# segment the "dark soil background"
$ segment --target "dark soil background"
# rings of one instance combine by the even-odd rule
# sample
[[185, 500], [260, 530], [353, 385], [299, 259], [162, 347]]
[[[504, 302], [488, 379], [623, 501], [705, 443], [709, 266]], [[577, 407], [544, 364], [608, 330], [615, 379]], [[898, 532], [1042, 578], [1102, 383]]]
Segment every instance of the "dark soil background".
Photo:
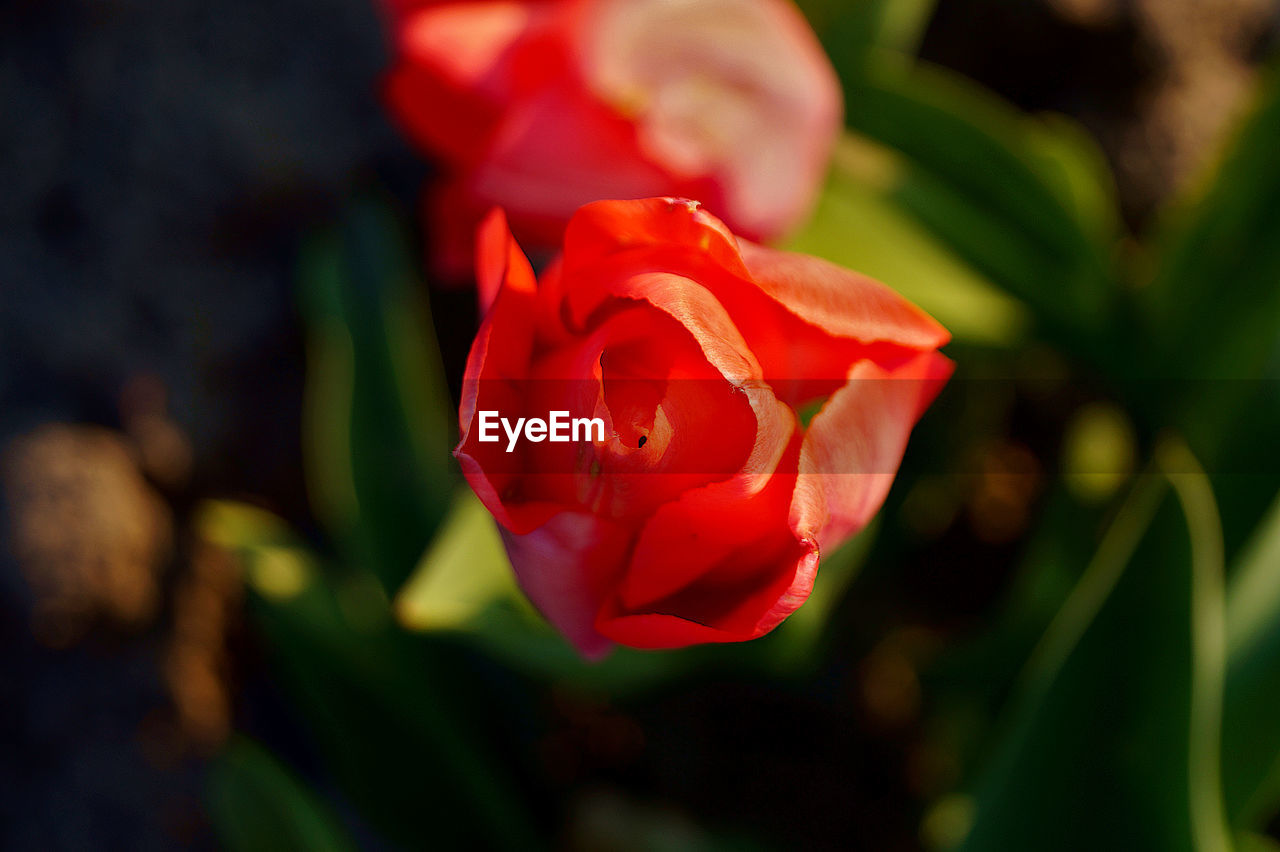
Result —
[[[0, 551], [0, 848], [11, 850], [212, 846], [200, 807], [202, 760], [232, 723], [246, 719], [305, 767], [308, 758], [255, 666], [255, 648], [237, 628], [237, 596], [190, 551], [181, 530], [192, 502], [207, 495], [249, 498], [308, 528], [298, 435], [304, 355], [293, 297], [293, 267], [301, 235], [332, 217], [353, 191], [375, 185], [394, 195], [409, 216], [427, 171], [386, 121], [374, 92], [386, 55], [378, 20], [367, 0], [274, 0], [144, 3], [134, 0], [6, 0], [0, 6], [0, 440], [5, 450], [7, 544]], [[1071, 113], [1097, 135], [1116, 169], [1127, 216], [1135, 229], [1202, 162], [1248, 86], [1250, 65], [1276, 40], [1280, 11], [1270, 2], [1153, 0], [943, 0], [923, 43], [922, 56], [964, 72], [1027, 109]], [[656, 710], [661, 724], [699, 729], [699, 718], [738, 703], [710, 686], [711, 695]], [[193, 643], [204, 679], [175, 673], [176, 636], [213, 637]], [[782, 697], [756, 711], [781, 728], [796, 710]], [[899, 834], [892, 811], [863, 838], [872, 844]], [[804, 820], [839, 819], [840, 808], [815, 803]], [[30, 529], [32, 500], [44, 507], [52, 529]], [[820, 753], [824, 734], [812, 733], [816, 771], [836, 769]], [[75, 568], [82, 553], [96, 554], [92, 572]], [[673, 777], [662, 783], [677, 791], [692, 784]], [[835, 777], [820, 788], [843, 796]], [[724, 811], [713, 796], [699, 810]]]

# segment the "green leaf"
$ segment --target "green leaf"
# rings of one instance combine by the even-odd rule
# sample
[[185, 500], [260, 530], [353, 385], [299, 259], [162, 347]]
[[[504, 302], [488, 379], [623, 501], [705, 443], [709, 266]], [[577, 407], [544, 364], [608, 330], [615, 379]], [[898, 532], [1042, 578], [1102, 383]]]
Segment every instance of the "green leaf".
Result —
[[1085, 129], [1063, 115], [1047, 113], [1019, 119], [1020, 130], [1024, 135], [1025, 154], [1035, 174], [1052, 190], [1058, 201], [1103, 253], [1102, 263], [1120, 238], [1123, 230], [1119, 213], [1118, 188], [1103, 151]]
[[859, 0], [853, 3], [846, 0], [800, 0], [799, 5], [814, 28], [841, 76], [860, 71], [868, 50], [878, 48], [908, 54], [916, 53], [935, 8], [937, 0]]
[[[493, 728], [477, 729], [479, 717], [496, 705], [468, 669], [469, 660], [441, 646], [428, 645], [398, 629], [380, 585], [369, 573], [358, 571], [337, 578], [323, 568], [282, 521], [258, 509], [228, 502], [202, 505], [195, 526], [204, 539], [233, 551], [250, 579], [252, 615], [268, 644], [278, 679], [291, 693], [336, 781], [370, 823], [407, 849], [431, 845], [516, 849], [539, 848], [533, 822], [517, 793], [507, 765], [492, 753]], [[289, 594], [276, 594], [277, 583], [258, 584], [253, 578], [272, 575], [259, 564], [265, 560], [277, 566], [292, 563], [305, 581], [291, 585]]]
[[961, 259], [891, 198], [890, 191], [900, 170], [890, 153], [852, 135], [845, 137], [838, 148], [831, 173], [812, 218], [789, 242], [788, 249], [820, 256], [884, 282], [927, 311], [953, 333], [957, 340], [984, 345], [1011, 346], [1021, 339], [1029, 322], [1027, 312], [1021, 303], [1002, 292]]
[[411, 631], [466, 630], [491, 606], [507, 606], [513, 616], [523, 614], [528, 621], [538, 618], [518, 587], [493, 517], [470, 490], [459, 491], [453, 506], [440, 531], [395, 600], [394, 608], [398, 621]]
[[978, 273], [1027, 305], [1046, 334], [1087, 359], [1106, 358], [1119, 308], [1112, 257], [1119, 237], [1109, 181], [1084, 133], [1066, 130], [1066, 119], [1045, 120], [1027, 117], [960, 77], [922, 65], [908, 70], [893, 62], [873, 60], [847, 90], [848, 122], [853, 129], [895, 153], [898, 170], [886, 189], [889, 197]]
[[1223, 778], [1227, 809], [1233, 825], [1242, 828], [1259, 827], [1280, 808], [1280, 641], [1280, 502], [1278, 498], [1233, 571], [1227, 597], [1228, 641], [1229, 656], [1223, 730]]
[[1237, 838], [1236, 849], [1240, 852], [1280, 852], [1280, 842], [1270, 837], [1249, 833], [1244, 833]]
[[[1280, 238], [1280, 158], [1275, 154], [1280, 132], [1280, 68], [1279, 64], [1265, 74], [1254, 107], [1231, 140], [1215, 172], [1167, 215], [1155, 238], [1158, 253], [1153, 278], [1139, 291], [1144, 327], [1135, 336], [1134, 368], [1139, 376], [1171, 379], [1149, 383], [1135, 402], [1148, 422], [1178, 427], [1207, 468], [1220, 478], [1229, 556], [1234, 555], [1270, 505], [1280, 457], [1275, 436], [1280, 433]], [[1267, 476], [1242, 477], [1241, 473], [1259, 473]]]
[[308, 370], [304, 426], [308, 481], [314, 508], [350, 560], [375, 570], [388, 592], [393, 592], [411, 571], [446, 508], [452, 488], [450, 405], [423, 291], [396, 221], [382, 206], [366, 201], [352, 204], [340, 228], [312, 239], [301, 257], [301, 297], [307, 324]]
[[341, 825], [318, 795], [279, 763], [263, 748], [247, 739], [237, 738], [214, 760], [209, 769], [206, 791], [208, 811], [222, 846], [231, 852], [258, 852], [267, 848], [284, 852], [338, 852], [358, 849]]
[[1221, 530], [1209, 482], [1182, 445], [1166, 441], [1157, 452], [1157, 473], [1143, 476], [1108, 531], [1097, 554], [1033, 654], [1009, 717], [1005, 736], [976, 789], [974, 822], [962, 848], [969, 850], [1096, 848], [1101, 839], [1115, 849], [1220, 850], [1231, 848], [1222, 813], [1218, 750], [1225, 650]]
[[1174, 370], [1172, 374], [1230, 378], [1252, 378], [1263, 374], [1267, 365], [1275, 366], [1280, 336], [1280, 244], [1280, 161], [1275, 148], [1280, 135], [1280, 69], [1278, 65], [1264, 78], [1254, 108], [1233, 139], [1211, 180], [1200, 185], [1167, 215], [1156, 238], [1160, 261], [1153, 280], [1141, 292], [1150, 327], [1143, 344], [1151, 348], [1153, 364]]
[[1020, 670], [1078, 583], [1083, 565], [1088, 564], [1096, 550], [1098, 531], [1103, 525], [1099, 508], [1082, 504], [1070, 494], [1064, 482], [1047, 495], [1035, 532], [1029, 536], [1004, 599], [978, 636], [949, 648], [925, 675], [925, 684], [937, 707], [931, 726], [937, 733], [938, 748], [956, 756], [959, 764], [968, 766], [991, 750], [999, 732], [991, 724], [1014, 690]]

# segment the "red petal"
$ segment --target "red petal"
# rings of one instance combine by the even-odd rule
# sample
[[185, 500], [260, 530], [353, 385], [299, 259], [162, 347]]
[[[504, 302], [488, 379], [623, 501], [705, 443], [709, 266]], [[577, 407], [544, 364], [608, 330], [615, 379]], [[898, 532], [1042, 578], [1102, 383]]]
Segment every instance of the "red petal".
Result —
[[618, 590], [620, 605], [625, 612], [642, 612], [681, 591], [732, 559], [745, 579], [761, 554], [777, 551], [780, 545], [795, 541], [786, 521], [795, 483], [795, 474], [764, 473], [740, 476], [689, 491], [676, 500], [659, 507], [642, 530], [632, 560]]
[[475, 257], [477, 293], [481, 317], [487, 315], [504, 284], [512, 277], [509, 286], [522, 293], [536, 292], [537, 285], [531, 265], [511, 234], [504, 212], [499, 208], [494, 208], [483, 219], [476, 231], [476, 250]]
[[[476, 282], [476, 245], [479, 228], [489, 208], [477, 207], [466, 183], [455, 178], [447, 177], [439, 180], [422, 196], [423, 214], [429, 222], [427, 260], [433, 274], [441, 286], [448, 288], [471, 288]], [[481, 299], [482, 316], [495, 293]]]
[[[382, 95], [389, 111], [405, 134], [417, 145], [456, 164], [474, 163], [482, 154], [498, 123], [500, 107], [488, 99], [478, 97], [468, 89], [438, 75], [433, 69], [402, 61], [393, 68], [383, 82]], [[444, 115], [451, 116], [449, 121], [440, 120]]]
[[747, 273], [739, 255], [737, 239], [724, 223], [704, 209], [699, 202], [682, 198], [660, 197], [637, 200], [599, 201], [584, 206], [572, 217], [565, 235], [565, 256], [576, 266], [587, 266], [617, 253], [635, 249], [675, 248], [708, 254], [713, 262], [744, 277]]
[[672, 318], [693, 337], [706, 360], [717, 372], [736, 386], [763, 378], [761, 368], [724, 306], [701, 283], [677, 274], [644, 271], [621, 264], [607, 272], [602, 269], [587, 282], [583, 273], [576, 265], [577, 285], [568, 295], [569, 315], [575, 323], [585, 323], [588, 314], [607, 296], [646, 302]]
[[[552, 485], [566, 502], [578, 502], [610, 517], [647, 516], [658, 506], [708, 482], [728, 478], [745, 468], [771, 470], [795, 425], [793, 415], [758, 384], [743, 389], [741, 375], [732, 382], [714, 367], [700, 344], [698, 329], [683, 325], [646, 302], [627, 300], [629, 307], [610, 316], [576, 347], [560, 349], [535, 365], [540, 407], [531, 408], [544, 415], [555, 399], [577, 398], [576, 403], [554, 404], [554, 408], [601, 416], [612, 439], [597, 444], [576, 486], [568, 489], [560, 478], [536, 477], [530, 480], [531, 494], [550, 495]], [[579, 448], [565, 445], [560, 449], [539, 447], [529, 469], [564, 471]], [[588, 381], [600, 395], [601, 410], [592, 413], [584, 403]]]
[[937, 349], [950, 339], [949, 333], [932, 318], [888, 287], [872, 279], [816, 257], [775, 250], [745, 242], [741, 246], [741, 256], [759, 288], [805, 321], [835, 336], [849, 338], [865, 343], [885, 342], [915, 349]]
[[[618, 641], [642, 647], [672, 647], [696, 642], [737, 641], [754, 638], [769, 632], [808, 597], [817, 565], [817, 543], [811, 538], [799, 541], [787, 523], [796, 477], [783, 471], [769, 474], [745, 475], [685, 493], [679, 500], [660, 507], [641, 532], [622, 580], [603, 610], [598, 629]], [[797, 438], [778, 470], [794, 470], [799, 449]]]
[[[677, 364], [667, 376], [663, 411], [682, 438], [683, 453], [673, 462], [676, 469], [724, 474], [714, 477], [719, 480], [732, 471], [773, 471], [797, 424], [793, 412], [778, 400], [761, 378], [760, 368], [723, 306], [702, 286], [682, 276], [659, 273], [644, 273], [619, 277], [611, 284], [603, 281], [601, 289], [616, 297], [648, 303], [670, 318], [693, 339], [713, 371], [702, 372], [690, 367], [679, 373]], [[739, 396], [726, 402], [745, 402], [749, 405], [710, 405], [722, 377], [726, 390]], [[666, 345], [649, 338], [642, 344], [651, 351], [674, 350], [675, 339]], [[736, 447], [749, 448], [749, 456], [725, 452]], [[735, 458], [734, 466], [726, 469], [720, 461]], [[706, 383], [713, 378], [715, 389]]]
[[779, 552], [754, 587], [744, 590], [740, 576], [735, 587], [720, 586], [721, 577], [712, 578], [704, 585], [696, 585], [665, 603], [677, 612], [656, 611], [629, 613], [621, 612], [615, 603], [607, 602], [597, 623], [598, 630], [610, 639], [633, 647], [657, 649], [681, 647], [694, 644], [747, 641], [766, 634], [796, 609], [809, 596], [818, 565], [818, 552], [815, 544], [802, 542], [793, 544], [788, 552]]
[[721, 303], [779, 397], [795, 405], [830, 393], [842, 384], [850, 365], [867, 358], [890, 367], [911, 357], [921, 348], [934, 348], [948, 340], [947, 332], [928, 316], [882, 284], [819, 259], [767, 249], [734, 238], [724, 225], [692, 202], [663, 198], [638, 201], [609, 201], [585, 206], [574, 218], [566, 233], [566, 266], [574, 286], [568, 295], [574, 304], [572, 315], [581, 320], [607, 295], [621, 290], [600, 284], [606, 269], [619, 281], [618, 268], [634, 276], [649, 272], [669, 272], [697, 281]]
[[501, 532], [518, 581], [530, 600], [586, 657], [597, 658], [604, 656], [612, 645], [595, 628], [595, 621], [607, 588], [621, 568], [632, 535], [627, 529], [588, 513], [562, 512], [537, 529], [525, 535], [515, 535], [504, 528]]
[[825, 551], [862, 528], [878, 510], [890, 488], [904, 452], [911, 429], [953, 371], [952, 362], [935, 352], [928, 352], [891, 371], [866, 360], [858, 364], [850, 371], [848, 383], [834, 394], [812, 420], [804, 438], [799, 465], [800, 474], [791, 511], [791, 524], [800, 536], [816, 536]]
[[505, 94], [504, 65], [509, 59], [510, 52], [539, 20], [537, 4], [522, 2], [479, 0], [446, 2], [419, 9], [402, 18], [396, 34], [396, 42], [402, 57], [408, 62], [428, 67], [457, 85], [466, 87], [481, 95], [500, 100]]
[[471, 429], [478, 410], [512, 411], [521, 409], [523, 394], [518, 385], [526, 380], [533, 351], [536, 284], [532, 268], [508, 230], [503, 214], [497, 209], [485, 219], [478, 242], [477, 270], [482, 292], [498, 291], [469, 352], [459, 409], [460, 441], [454, 452], [472, 489], [500, 523], [517, 532], [524, 532], [544, 522], [556, 510], [556, 506], [536, 503], [506, 506], [502, 496], [515, 480], [514, 472], [504, 471], [502, 443], [482, 443], [472, 438]]
[[840, 89], [836, 75], [807, 22], [791, 0], [719, 0], [681, 3], [658, 0], [595, 0], [585, 5], [576, 40], [586, 83], [606, 101], [631, 106], [640, 129], [640, 142], [650, 158], [683, 175], [715, 175], [724, 199], [696, 195], [742, 235], [776, 235], [798, 222], [820, 186], [840, 124]]
[[415, 142], [461, 166], [479, 163], [504, 114], [523, 86], [541, 83], [544, 73], [531, 73], [528, 60], [536, 58], [545, 67], [539, 37], [561, 4], [512, 0], [467, 0], [463, 2], [411, 2], [392, 0], [397, 61], [385, 84], [385, 95], [392, 112]]
[[546, 237], [559, 236], [568, 220], [581, 205], [602, 198], [638, 198], [670, 191], [675, 182], [668, 173], [645, 159], [637, 149], [634, 126], [575, 86], [567, 84], [544, 89], [510, 108], [486, 158], [473, 175], [473, 190], [479, 198], [503, 205], [520, 226]]

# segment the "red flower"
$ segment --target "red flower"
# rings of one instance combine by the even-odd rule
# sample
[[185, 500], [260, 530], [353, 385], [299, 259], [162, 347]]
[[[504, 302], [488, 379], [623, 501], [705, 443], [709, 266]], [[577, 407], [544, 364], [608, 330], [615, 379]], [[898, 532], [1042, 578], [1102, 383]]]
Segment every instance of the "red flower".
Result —
[[[667, 198], [590, 203], [568, 225], [562, 253], [537, 281], [499, 211], [490, 215], [479, 234], [478, 276], [488, 311], [469, 355], [460, 410], [461, 441], [455, 451], [469, 484], [499, 522], [518, 580], [531, 599], [586, 655], [603, 653], [612, 641], [646, 649], [751, 639], [770, 631], [808, 597], [821, 554], [862, 528], [878, 509], [890, 486], [912, 427], [951, 372], [951, 363], [936, 351], [950, 336], [932, 319], [882, 284], [826, 262], [741, 241], [694, 202]], [[529, 430], [510, 440], [506, 430], [520, 418], [548, 419], [554, 411], [602, 421], [601, 433], [556, 443]], [[821, 405], [805, 427], [797, 413]]]
[[603, 198], [638, 198], [671, 193], [699, 198], [738, 233], [756, 240], [772, 239], [797, 223], [811, 207], [840, 124], [841, 102], [836, 76], [808, 25], [789, 0], [472, 0], [465, 2], [386, 0], [390, 5], [397, 61], [387, 81], [386, 96], [394, 115], [416, 143], [451, 166], [453, 178], [435, 197], [435, 230], [445, 252], [463, 250], [482, 212], [502, 205], [521, 239], [545, 247], [559, 245], [565, 223], [580, 205]]

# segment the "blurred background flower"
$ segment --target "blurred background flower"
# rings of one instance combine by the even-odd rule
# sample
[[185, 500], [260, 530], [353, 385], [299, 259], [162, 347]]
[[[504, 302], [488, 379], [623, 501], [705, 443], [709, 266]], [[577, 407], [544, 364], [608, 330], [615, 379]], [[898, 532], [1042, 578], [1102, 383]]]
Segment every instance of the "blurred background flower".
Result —
[[395, 63], [386, 83], [386, 100], [397, 120], [421, 149], [440, 158], [447, 172], [430, 199], [433, 263], [452, 276], [469, 279], [474, 228], [492, 205], [503, 206], [519, 240], [531, 250], [555, 249], [571, 214], [583, 204], [604, 198], [627, 199], [671, 195], [698, 199], [739, 234], [756, 241], [773, 239], [794, 228], [811, 209], [840, 123], [840, 94], [834, 71], [801, 13], [787, 0], [531, 0], [524, 2], [389, 2]]

